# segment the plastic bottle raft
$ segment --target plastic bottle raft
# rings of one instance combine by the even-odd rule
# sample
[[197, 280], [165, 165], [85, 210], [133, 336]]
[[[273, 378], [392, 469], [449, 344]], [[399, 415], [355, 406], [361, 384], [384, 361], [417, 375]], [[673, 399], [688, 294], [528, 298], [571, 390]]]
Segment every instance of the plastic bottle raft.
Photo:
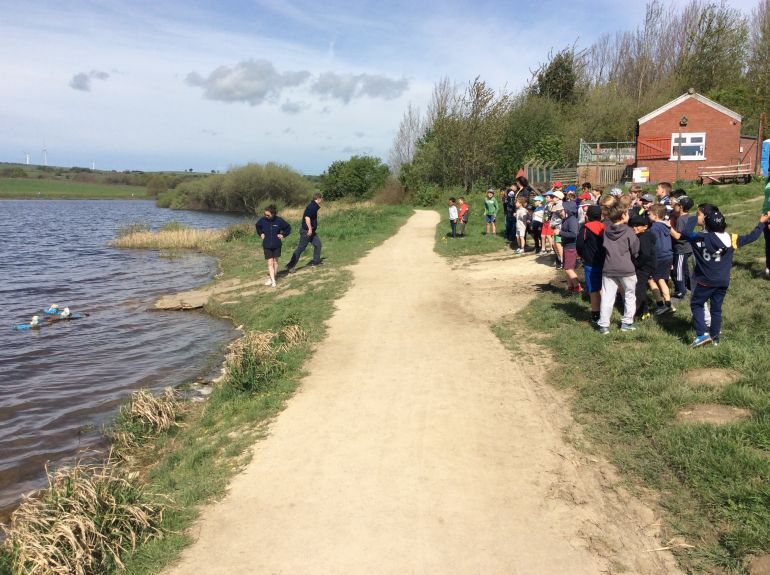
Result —
[[88, 316], [88, 313], [78, 312], [73, 312], [66, 306], [62, 311], [57, 304], [53, 304], [43, 310], [44, 318], [41, 323], [39, 315], [33, 316], [29, 324], [17, 324], [12, 328], [17, 331], [39, 329], [45, 325], [61, 321], [66, 321], [84, 318]]

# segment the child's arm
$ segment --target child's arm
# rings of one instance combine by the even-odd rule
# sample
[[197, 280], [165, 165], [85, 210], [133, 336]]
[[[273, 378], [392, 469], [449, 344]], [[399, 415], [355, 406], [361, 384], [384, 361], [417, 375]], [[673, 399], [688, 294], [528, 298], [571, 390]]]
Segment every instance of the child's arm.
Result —
[[732, 234], [732, 242], [735, 249], [742, 247], [757, 240], [762, 234], [764, 229], [767, 225], [768, 220], [770, 220], [770, 212], [761, 216], [757, 225], [749, 234], [742, 235]]

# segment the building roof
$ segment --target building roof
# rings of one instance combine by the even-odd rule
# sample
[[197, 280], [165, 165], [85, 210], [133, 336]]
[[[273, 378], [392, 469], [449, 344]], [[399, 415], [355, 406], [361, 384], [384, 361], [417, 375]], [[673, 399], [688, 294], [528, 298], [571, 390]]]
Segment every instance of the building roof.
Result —
[[698, 93], [686, 93], [681, 96], [671, 101], [659, 108], [649, 113], [638, 120], [640, 125], [677, 106], [687, 100], [692, 98], [730, 117], [739, 122], [743, 119], [741, 115], [729, 109]]

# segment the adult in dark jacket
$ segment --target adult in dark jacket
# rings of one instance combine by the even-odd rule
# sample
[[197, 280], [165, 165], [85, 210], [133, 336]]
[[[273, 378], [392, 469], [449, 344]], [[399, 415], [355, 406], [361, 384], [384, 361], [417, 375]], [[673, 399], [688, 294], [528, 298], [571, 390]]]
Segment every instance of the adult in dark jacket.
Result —
[[648, 281], [652, 278], [657, 266], [656, 236], [649, 230], [650, 221], [646, 216], [637, 214], [630, 218], [629, 226], [633, 228], [639, 240], [639, 251], [634, 261], [636, 269], [636, 312], [635, 316], [643, 320], [648, 319], [650, 315], [647, 293]]
[[318, 224], [317, 217], [322, 197], [320, 193], [315, 193], [313, 198], [304, 211], [300, 231], [300, 241], [287, 266], [287, 270], [289, 273], [293, 272], [295, 267], [308, 244], [312, 244], [314, 248], [313, 257], [311, 261], [311, 265], [322, 265], [321, 252], [322, 244], [320, 238], [317, 233]]
[[291, 226], [284, 220], [277, 215], [277, 208], [273, 205], [269, 205], [264, 212], [264, 216], [256, 222], [256, 232], [262, 240], [264, 255], [268, 265], [269, 278], [265, 283], [266, 286], [276, 287], [276, 277], [278, 266], [278, 260], [281, 254], [282, 240], [291, 233]]

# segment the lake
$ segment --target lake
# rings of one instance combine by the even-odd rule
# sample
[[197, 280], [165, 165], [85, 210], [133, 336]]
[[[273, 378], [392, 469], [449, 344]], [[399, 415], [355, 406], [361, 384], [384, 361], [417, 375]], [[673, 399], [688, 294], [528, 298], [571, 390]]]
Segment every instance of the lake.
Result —
[[[156, 208], [153, 202], [124, 200], [0, 200], [0, 308], [4, 325], [0, 325], [0, 516], [18, 501], [22, 493], [44, 485], [44, 464], [56, 465], [72, 461], [79, 450], [103, 445], [102, 428], [111, 421], [117, 407], [137, 388], [159, 389], [197, 378], [220, 364], [222, 347], [236, 335], [231, 325], [198, 312], [166, 312], [148, 311], [156, 297], [164, 293], [183, 290], [209, 282], [216, 272], [216, 261], [195, 253], [169, 257], [156, 251], [122, 250], [106, 246], [120, 228], [140, 221], [156, 229], [172, 219], [191, 227], [212, 228], [243, 221], [243, 217], [195, 212], [179, 212]], [[61, 322], [32, 331], [12, 331], [13, 324], [28, 323], [32, 315], [51, 304], [90, 314], [82, 319]]]

